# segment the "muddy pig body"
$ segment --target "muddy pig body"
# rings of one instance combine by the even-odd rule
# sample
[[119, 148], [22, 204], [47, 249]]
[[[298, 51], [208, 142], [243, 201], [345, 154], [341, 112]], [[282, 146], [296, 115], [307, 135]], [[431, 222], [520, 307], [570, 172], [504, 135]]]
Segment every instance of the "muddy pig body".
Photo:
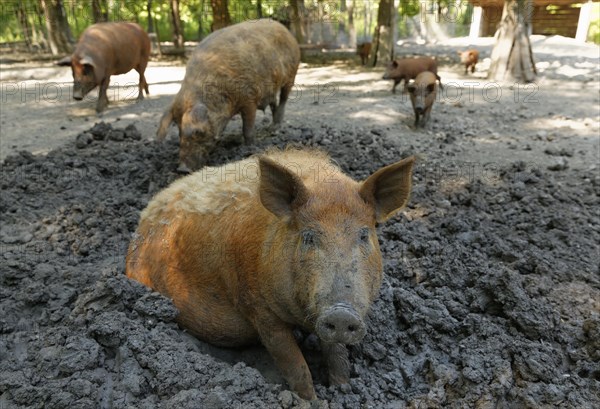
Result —
[[393, 61], [388, 65], [384, 74], [383, 79], [392, 79], [394, 83], [392, 90], [394, 94], [396, 91], [396, 87], [403, 79], [405, 83], [405, 90], [409, 80], [416, 78], [421, 72], [427, 71], [431, 72], [435, 75], [441, 86], [441, 79], [437, 74], [437, 62], [435, 59], [427, 57], [417, 57], [415, 58], [407, 58], [397, 59]]
[[111, 75], [125, 74], [134, 68], [139, 74], [139, 86], [138, 100], [143, 99], [143, 90], [148, 94], [148, 86], [144, 74], [149, 59], [151, 46], [149, 38], [145, 31], [137, 24], [124, 22], [112, 23], [96, 23], [86, 29], [81, 36], [72, 55], [57, 62], [60, 66], [71, 66], [74, 79], [73, 96], [75, 100], [81, 100], [89, 92], [97, 86], [100, 86], [96, 112], [102, 112], [108, 103], [107, 90]]
[[408, 89], [415, 116], [415, 127], [424, 126], [429, 120], [432, 107], [435, 100], [437, 91], [436, 76], [434, 73], [426, 71], [419, 74], [414, 81], [409, 83]]
[[467, 74], [469, 69], [471, 69], [471, 73], [475, 73], [475, 68], [478, 61], [479, 52], [474, 49], [463, 51], [458, 51], [461, 61], [461, 63], [465, 65], [465, 74]]
[[293, 86], [300, 59], [300, 49], [295, 39], [284, 26], [274, 20], [260, 20], [241, 23], [215, 31], [199, 44], [188, 63], [181, 89], [163, 116], [157, 134], [159, 141], [164, 138], [171, 123], [175, 122], [179, 128], [180, 144], [180, 171], [196, 170], [203, 166], [207, 156], [214, 146], [217, 138], [231, 118], [238, 113], [242, 115], [244, 140], [248, 143], [253, 142], [256, 110], [270, 107], [273, 115], [273, 124], [278, 125], [282, 121], [286, 102]]
[[382, 278], [382, 261], [375, 228], [376, 222], [384, 222], [406, 204], [411, 187], [412, 157], [380, 169], [363, 182], [357, 182], [345, 175], [321, 151], [288, 149], [283, 151], [276, 150], [217, 168], [208, 167], [178, 180], [155, 196], [141, 215], [139, 227], [130, 245], [126, 265], [127, 275], [171, 298], [179, 310], [178, 323], [202, 340], [218, 345], [232, 347], [261, 341], [269, 352], [291, 388], [307, 400], [315, 397], [311, 374], [291, 331], [297, 326], [316, 334], [320, 341], [332, 385], [347, 382], [349, 378], [348, 352], [345, 345], [358, 343], [366, 333], [365, 317], [372, 302], [378, 293]]
[[370, 55], [372, 44], [371, 42], [366, 42], [357, 45], [357, 55], [359, 55], [361, 59], [362, 66], [366, 65], [367, 62]]

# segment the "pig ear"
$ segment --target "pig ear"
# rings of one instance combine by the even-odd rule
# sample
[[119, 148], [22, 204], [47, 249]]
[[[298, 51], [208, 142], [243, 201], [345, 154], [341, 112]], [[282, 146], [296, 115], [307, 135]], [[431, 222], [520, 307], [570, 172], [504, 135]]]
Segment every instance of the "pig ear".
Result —
[[410, 193], [411, 187], [412, 169], [415, 159], [414, 155], [401, 161], [378, 170], [362, 183], [359, 193], [364, 200], [374, 206], [377, 222], [383, 222], [391, 217], [407, 203]]
[[395, 59], [392, 63], [392, 65], [394, 68], [398, 67], [398, 63]]
[[260, 183], [259, 192], [262, 205], [273, 214], [279, 217], [290, 217], [293, 211], [307, 202], [308, 198], [308, 192], [302, 180], [294, 173], [280, 164], [267, 157], [263, 156], [259, 158], [260, 176]]
[[83, 56], [79, 61], [80, 64], [83, 65], [90, 65], [95, 68], [95, 64], [92, 58], [88, 56]]
[[55, 65], [60, 66], [71, 66], [72, 64], [72, 56], [67, 56], [56, 62], [55, 61]]
[[208, 123], [208, 108], [204, 104], [197, 102], [192, 108], [185, 112], [182, 116], [181, 122], [182, 126], [182, 135], [189, 138], [196, 129], [201, 128]]

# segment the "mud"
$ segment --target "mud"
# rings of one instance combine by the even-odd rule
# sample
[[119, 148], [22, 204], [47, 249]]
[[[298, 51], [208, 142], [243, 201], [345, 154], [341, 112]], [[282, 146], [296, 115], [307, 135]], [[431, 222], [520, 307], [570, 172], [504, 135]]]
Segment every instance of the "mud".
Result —
[[[318, 348], [313, 335], [296, 333], [313, 372], [319, 401], [311, 406], [326, 408], [440, 408], [445, 407], [510, 408], [592, 408], [600, 406], [600, 277], [598, 265], [600, 178], [595, 168], [548, 168], [547, 163], [509, 162], [474, 168], [453, 163], [456, 140], [471, 137], [460, 133], [450, 137], [399, 138], [384, 128], [337, 127], [308, 121], [304, 126], [288, 124], [272, 135], [262, 134], [256, 146], [245, 147], [235, 138], [223, 139], [210, 159], [211, 166], [239, 159], [273, 145], [298, 144], [323, 147], [352, 177], [363, 178], [378, 168], [410, 154], [421, 154], [414, 176], [414, 190], [407, 211], [378, 229], [385, 267], [385, 282], [369, 316], [369, 332], [361, 344], [350, 348], [352, 379], [348, 385], [328, 388], [321, 374]], [[222, 408], [311, 407], [287, 390], [262, 346], [237, 351], [213, 348], [186, 334], [173, 322], [177, 312], [170, 301], [123, 276], [126, 247], [140, 212], [153, 195], [177, 177], [178, 144], [173, 139], [162, 145], [144, 139], [134, 126], [119, 130], [117, 123], [100, 123], [44, 157], [22, 152], [7, 157], [2, 166], [0, 209], [3, 215], [0, 290], [0, 408]], [[551, 152], [547, 156], [564, 158], [564, 152]]]

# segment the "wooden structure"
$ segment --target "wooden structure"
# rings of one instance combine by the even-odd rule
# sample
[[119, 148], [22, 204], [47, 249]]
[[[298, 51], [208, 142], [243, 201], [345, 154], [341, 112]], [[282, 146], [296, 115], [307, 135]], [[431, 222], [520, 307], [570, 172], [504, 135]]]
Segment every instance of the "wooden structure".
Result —
[[[591, 11], [591, 1], [583, 0], [533, 0], [534, 8], [531, 21], [531, 34], [554, 35], [577, 38], [582, 41], [586, 40]], [[480, 7], [481, 11], [474, 14], [480, 13], [481, 18], [474, 19], [473, 24], [479, 23], [479, 27], [471, 27], [471, 37], [484, 36], [494, 36], [502, 15], [504, 0], [469, 0], [476, 8]]]

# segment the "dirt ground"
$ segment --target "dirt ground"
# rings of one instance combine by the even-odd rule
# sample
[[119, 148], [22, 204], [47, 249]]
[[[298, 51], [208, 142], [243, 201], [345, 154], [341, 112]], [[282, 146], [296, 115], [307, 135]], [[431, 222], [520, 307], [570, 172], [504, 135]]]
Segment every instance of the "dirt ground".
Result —
[[[432, 121], [426, 129], [413, 129], [410, 103], [404, 94], [391, 95], [391, 84], [380, 80], [383, 70], [361, 68], [352, 54], [339, 54], [325, 64], [302, 64], [282, 129], [269, 133], [270, 114], [258, 115], [258, 143], [250, 147], [241, 144], [241, 119], [232, 120], [209, 162], [215, 165], [246, 157], [273, 145], [299, 144], [324, 148], [351, 175], [360, 180], [376, 169], [411, 154], [419, 155], [409, 207], [400, 215], [378, 228], [386, 279], [370, 314], [368, 334], [360, 345], [350, 347], [352, 379], [349, 385], [329, 388], [321, 375], [318, 346], [312, 334], [296, 334], [313, 372], [319, 401], [313, 407], [346, 408], [600, 408], [600, 172], [600, 82], [597, 47], [577, 45], [564, 38], [534, 38], [534, 49], [540, 81], [530, 86], [489, 83], [484, 79], [489, 60], [485, 58], [474, 75], [464, 76], [455, 51], [468, 45], [463, 40], [427, 47], [406, 43], [399, 48], [402, 54], [436, 54], [445, 89], [433, 109]], [[174, 129], [165, 145], [152, 140], [161, 114], [178, 88], [185, 71], [178, 63], [152, 63], [147, 73], [151, 96], [136, 104], [135, 74], [113, 78], [108, 109], [99, 119], [94, 112], [95, 96], [80, 102], [70, 100], [70, 71], [30, 62], [0, 65], [0, 146], [1, 150], [0, 303], [0, 408], [221, 408], [310, 407], [289, 391], [262, 347], [233, 350], [215, 348], [190, 337], [173, 322], [177, 312], [169, 300], [124, 277], [124, 255], [141, 211], [153, 195], [176, 179], [178, 140]], [[483, 40], [476, 46], [489, 58], [490, 44]], [[76, 137], [87, 130], [93, 138]]]

